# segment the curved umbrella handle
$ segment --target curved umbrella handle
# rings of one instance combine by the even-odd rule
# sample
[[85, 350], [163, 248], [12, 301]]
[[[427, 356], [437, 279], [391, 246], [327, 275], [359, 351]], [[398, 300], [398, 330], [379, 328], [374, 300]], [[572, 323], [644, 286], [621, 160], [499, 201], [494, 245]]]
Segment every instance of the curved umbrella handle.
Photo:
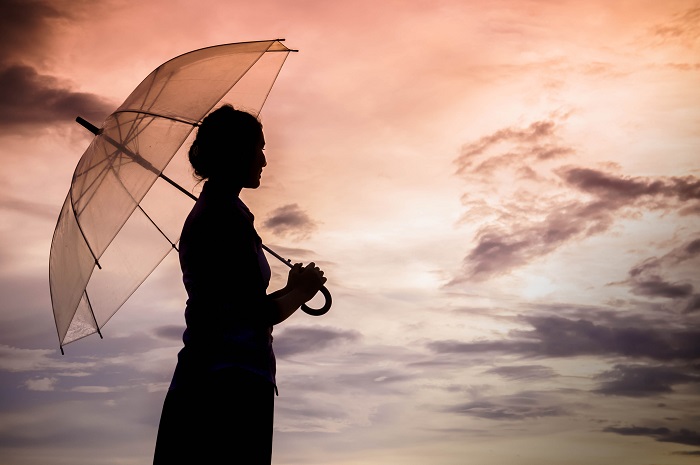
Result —
[[[310, 307], [305, 304], [302, 304], [301, 309], [306, 313], [312, 316], [319, 316], [323, 315], [328, 312], [331, 306], [332, 302], [332, 298], [330, 293], [326, 287], [323, 285], [319, 291], [325, 296], [325, 301], [324, 306], [318, 309], [314, 309]], [[290, 259], [286, 259], [281, 256], [268, 247], [264, 244], [261, 244], [262, 248], [268, 252], [276, 258], [291, 268], [293, 266]]]
[[325, 301], [324, 306], [318, 309], [314, 309], [304, 304], [301, 307], [304, 312], [312, 316], [319, 316], [323, 315], [328, 312], [331, 306], [332, 302], [332, 297], [330, 293], [324, 285], [319, 291], [325, 296]]

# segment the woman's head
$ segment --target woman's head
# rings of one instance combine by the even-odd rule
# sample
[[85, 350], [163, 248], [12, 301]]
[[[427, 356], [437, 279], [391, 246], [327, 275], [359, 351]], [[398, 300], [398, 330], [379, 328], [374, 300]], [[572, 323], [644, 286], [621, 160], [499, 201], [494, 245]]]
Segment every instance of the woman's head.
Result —
[[[258, 187], [246, 185], [250, 183], [251, 172], [257, 170], [256, 165], [266, 166], [262, 152], [264, 141], [261, 123], [255, 116], [247, 112], [235, 109], [230, 105], [226, 104], [213, 111], [205, 117], [197, 131], [197, 135], [189, 150], [189, 160], [194, 170], [194, 176], [201, 180], [220, 177], [224, 177], [233, 182], [240, 183], [242, 187]], [[259, 186], [259, 172], [256, 182]]]

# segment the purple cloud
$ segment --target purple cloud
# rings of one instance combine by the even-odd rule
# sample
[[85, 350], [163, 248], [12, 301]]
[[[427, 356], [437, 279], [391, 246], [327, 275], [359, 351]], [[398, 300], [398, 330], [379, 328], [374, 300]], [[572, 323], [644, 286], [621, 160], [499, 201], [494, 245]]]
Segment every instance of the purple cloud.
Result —
[[[699, 309], [700, 305], [700, 299], [698, 294], [694, 292], [694, 285], [687, 281], [693, 277], [684, 270], [678, 271], [686, 262], [694, 269], [700, 266], [700, 239], [694, 239], [673, 249], [669, 252], [659, 257], [652, 257], [644, 260], [631, 268], [626, 281], [613, 284], [628, 284], [634, 294], [649, 297], [671, 299], [679, 301], [684, 313], [690, 313]], [[671, 281], [666, 277], [671, 274], [682, 274], [685, 279]]]
[[560, 416], [568, 415], [569, 411], [558, 398], [554, 398], [550, 393], [544, 392], [526, 391], [510, 395], [494, 396], [453, 405], [443, 409], [444, 412], [455, 414], [472, 416], [485, 419], [503, 421], [520, 421], [533, 418]]
[[613, 369], [602, 373], [596, 377], [603, 382], [594, 392], [607, 395], [634, 397], [646, 397], [673, 392], [673, 385], [688, 383], [700, 383], [700, 375], [691, 373], [686, 367], [632, 365], [616, 365]]
[[[560, 125], [552, 119], [533, 123], [524, 129], [506, 128], [464, 146], [461, 154], [455, 161], [458, 175], [469, 183], [469, 191], [461, 198], [466, 208], [464, 220], [482, 223], [474, 238], [475, 243], [464, 258], [462, 272], [450, 282], [456, 284], [466, 280], [478, 281], [509, 272], [556, 250], [565, 244], [607, 231], [618, 219], [644, 211], [674, 212], [681, 215], [700, 215], [700, 179], [694, 176], [676, 177], [634, 177], [604, 170], [562, 164], [562, 158], [574, 153], [574, 148], [566, 146], [558, 135]], [[667, 288], [667, 292], [693, 292], [686, 285], [676, 288]], [[656, 293], [662, 289], [649, 289]]]
[[628, 436], [645, 436], [653, 438], [657, 441], [662, 442], [670, 442], [687, 445], [696, 446], [700, 446], [700, 433], [688, 429], [672, 430], [666, 427], [647, 427], [631, 426], [629, 427], [606, 427], [602, 431]]
[[438, 354], [470, 354], [490, 352], [517, 354], [526, 357], [551, 357], [555, 358], [594, 355], [605, 357], [621, 356], [636, 359], [667, 361], [675, 360], [694, 361], [700, 360], [700, 347], [697, 343], [700, 338], [700, 331], [692, 328], [665, 328], [651, 327], [641, 320], [637, 326], [626, 325], [622, 326], [601, 325], [585, 319], [574, 320], [555, 316], [531, 316], [522, 319], [532, 327], [527, 330], [511, 330], [506, 339], [468, 342], [453, 340], [434, 341], [427, 344], [428, 348]]
[[306, 327], [293, 326], [285, 329], [275, 337], [275, 353], [280, 357], [285, 357], [307, 352], [314, 352], [339, 344], [346, 342], [351, 342], [359, 340], [361, 336], [358, 332], [318, 326]]
[[291, 236], [299, 239], [307, 237], [316, 229], [316, 223], [309, 217], [307, 213], [300, 209], [297, 204], [288, 204], [278, 208], [271, 212], [267, 219], [263, 222], [263, 226], [279, 236]]

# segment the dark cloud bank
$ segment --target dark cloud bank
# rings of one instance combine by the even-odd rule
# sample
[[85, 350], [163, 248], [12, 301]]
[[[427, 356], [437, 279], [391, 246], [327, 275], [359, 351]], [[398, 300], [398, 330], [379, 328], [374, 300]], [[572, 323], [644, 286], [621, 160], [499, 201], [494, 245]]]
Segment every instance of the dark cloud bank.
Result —
[[103, 121], [110, 112], [114, 110], [114, 105], [98, 95], [73, 90], [71, 85], [40, 71], [38, 66], [42, 62], [57, 21], [71, 21], [69, 4], [63, 2], [4, 0], [0, 3], [0, 27], [3, 39], [0, 43], [0, 133], [26, 132], [38, 128], [60, 123], [74, 122], [77, 115], [97, 123]]

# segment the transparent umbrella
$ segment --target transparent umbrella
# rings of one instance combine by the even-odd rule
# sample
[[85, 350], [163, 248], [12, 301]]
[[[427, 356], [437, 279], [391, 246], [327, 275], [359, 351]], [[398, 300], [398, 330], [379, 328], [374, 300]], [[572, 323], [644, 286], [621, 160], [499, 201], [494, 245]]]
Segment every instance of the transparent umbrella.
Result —
[[[293, 51], [282, 44], [282, 39], [219, 45], [192, 51], [169, 60], [150, 73], [115, 112], [110, 115], [100, 129], [80, 117], [76, 120], [96, 135], [77, 165], [53, 235], [49, 261], [49, 286], [60, 347], [94, 333], [102, 334], [100, 330], [172, 250], [176, 248], [183, 222], [192, 206], [194, 182], [184, 156], [179, 157], [187, 140], [203, 118], [222, 100], [258, 115], [289, 53]], [[331, 306], [331, 295], [324, 286], [325, 304], [319, 310], [303, 305], [304, 312], [316, 316], [325, 314]], [[263, 245], [266, 251], [289, 266], [291, 262]]]

